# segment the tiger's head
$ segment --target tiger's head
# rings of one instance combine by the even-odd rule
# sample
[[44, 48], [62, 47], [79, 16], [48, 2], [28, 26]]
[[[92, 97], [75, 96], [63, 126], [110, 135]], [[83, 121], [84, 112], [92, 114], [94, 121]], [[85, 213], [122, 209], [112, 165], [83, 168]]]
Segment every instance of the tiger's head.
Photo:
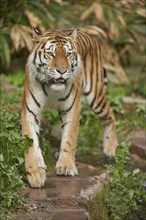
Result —
[[77, 49], [76, 39], [77, 37], [77, 30], [75, 29], [72, 31], [47, 31], [42, 34], [36, 29], [34, 29], [35, 33], [35, 37], [34, 38], [35, 44], [30, 55], [28, 59], [28, 66], [32, 77], [35, 77], [36, 80], [42, 84], [47, 84], [49, 88], [53, 90], [58, 91], [65, 89], [69, 83], [74, 81], [76, 77], [79, 72], [80, 64], [80, 58]]

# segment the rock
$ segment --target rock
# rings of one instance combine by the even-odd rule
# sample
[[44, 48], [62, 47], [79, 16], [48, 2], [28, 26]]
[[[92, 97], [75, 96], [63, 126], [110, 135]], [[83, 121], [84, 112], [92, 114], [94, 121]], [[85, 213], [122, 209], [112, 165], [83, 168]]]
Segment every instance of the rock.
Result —
[[27, 200], [27, 204], [25, 209], [25, 213], [22, 211], [17, 213], [13, 213], [12, 219], [19, 220], [46, 220], [50, 218], [52, 220], [88, 220], [88, 214], [83, 204], [86, 205], [88, 199], [92, 198], [95, 194], [100, 188], [102, 181], [106, 181], [109, 175], [103, 170], [99, 170], [92, 166], [77, 162], [77, 166], [79, 171], [79, 176], [75, 177], [56, 176], [55, 171], [48, 171], [47, 176], [47, 180], [44, 188], [39, 189], [35, 189], [28, 187], [24, 190], [23, 190], [22, 194]]
[[136, 131], [129, 135], [129, 137], [128, 137], [131, 142], [131, 149], [130, 147], [131, 158], [133, 161], [134, 162], [140, 167], [145, 167], [146, 169], [146, 132], [144, 131]]
[[144, 99], [137, 98], [135, 97], [130, 97], [126, 96], [122, 98], [123, 103], [128, 104], [141, 104], [146, 105], [146, 100]]
[[81, 189], [79, 196], [78, 195], [77, 200], [81, 205], [82, 203], [85, 207], [88, 201], [93, 199], [93, 198], [96, 194], [96, 193], [100, 191], [101, 187], [103, 184], [104, 183], [108, 182], [109, 178], [108, 172], [106, 172], [98, 176], [90, 177], [90, 180], [92, 184], [91, 184], [86, 188]]
[[141, 158], [141, 159], [146, 160], [146, 144], [145, 140], [146, 142], [145, 138], [141, 137], [137, 138], [133, 138], [131, 141], [132, 145], [130, 150], [131, 154], [135, 154]]

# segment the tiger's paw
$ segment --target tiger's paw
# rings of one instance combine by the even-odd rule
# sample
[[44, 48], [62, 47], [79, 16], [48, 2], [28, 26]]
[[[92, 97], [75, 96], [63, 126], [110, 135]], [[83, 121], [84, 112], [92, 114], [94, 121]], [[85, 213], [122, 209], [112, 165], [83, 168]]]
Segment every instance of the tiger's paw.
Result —
[[113, 158], [111, 157], [115, 157], [116, 151], [118, 144], [118, 142], [116, 138], [112, 139], [111, 137], [108, 141], [104, 141], [104, 154], [108, 157]]
[[27, 175], [28, 181], [31, 187], [38, 188], [42, 187], [43, 186], [44, 186], [46, 179], [46, 172], [44, 168], [38, 168], [36, 169], [31, 171], [27, 171], [28, 174]]
[[33, 148], [30, 147], [28, 151], [29, 152], [25, 152], [25, 167], [27, 174], [27, 178], [29, 183], [31, 187], [35, 187], [36, 188], [44, 186], [44, 184], [46, 180], [46, 170], [47, 168], [44, 162], [44, 160], [41, 154], [41, 151], [37, 151]]
[[65, 156], [67, 157], [63, 157], [63, 156], [59, 158], [57, 163], [56, 166], [56, 174], [60, 176], [60, 175], [71, 176], [76, 176], [78, 175], [78, 171], [75, 164], [74, 160], [69, 157]]

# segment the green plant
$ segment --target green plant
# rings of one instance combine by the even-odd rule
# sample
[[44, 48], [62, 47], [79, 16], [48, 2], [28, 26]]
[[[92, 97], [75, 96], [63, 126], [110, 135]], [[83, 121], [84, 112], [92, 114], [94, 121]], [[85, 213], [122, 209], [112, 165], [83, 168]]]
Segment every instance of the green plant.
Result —
[[26, 137], [22, 139], [21, 135], [20, 134], [18, 123], [19, 123], [19, 113], [15, 111], [13, 111], [9, 112], [4, 109], [1, 109], [0, 116], [1, 123], [0, 124], [0, 142], [1, 140], [0, 149], [0, 171], [1, 169], [0, 177], [1, 181], [0, 182], [0, 193], [1, 209], [1, 213], [6, 213], [11, 210], [14, 209], [20, 208], [24, 203], [24, 199], [23, 197], [19, 195], [18, 191], [24, 187], [24, 182], [23, 182], [25, 174], [24, 171], [24, 151], [32, 144], [32, 140]]
[[145, 114], [144, 115], [146, 118], [146, 108], [144, 104], [139, 104], [138, 106], [137, 104], [136, 111], [137, 115]]
[[14, 86], [18, 87], [22, 87], [24, 83], [25, 74], [24, 71], [20, 70], [22, 71], [17, 72], [19, 73], [12, 74], [8, 74], [6, 77], [7, 80]]
[[110, 181], [103, 184], [103, 185], [93, 199], [88, 202], [87, 209], [89, 213], [90, 220], [129, 220], [128, 215], [138, 210], [142, 205], [146, 203], [146, 194], [143, 185], [145, 177], [145, 174], [138, 169], [132, 171], [130, 170], [128, 171], [126, 167], [127, 166], [127, 162], [129, 158], [129, 152], [130, 142], [125, 141], [118, 147], [115, 159], [115, 164], [107, 165], [107, 168], [110, 172]]
[[[24, 182], [25, 178], [24, 163], [24, 153], [27, 148], [32, 144], [32, 140], [27, 137], [22, 138], [20, 130], [20, 115], [18, 109], [13, 107], [20, 102], [20, 93], [10, 85], [5, 78], [1, 78], [1, 83], [7, 87], [1, 89], [0, 124], [0, 202], [1, 200], [0, 207], [0, 219], [6, 219], [6, 215], [12, 210], [15, 210], [22, 207], [25, 201], [23, 197], [18, 192], [25, 186]], [[7, 93], [6, 88], [12, 92]]]
[[115, 159], [115, 163], [116, 164], [107, 166], [110, 172], [111, 177], [111, 181], [109, 185], [106, 190], [106, 199], [105, 199], [111, 220], [125, 220], [128, 213], [133, 212], [131, 211], [137, 210], [141, 201], [146, 199], [146, 196], [143, 188], [144, 174], [143, 174], [137, 169], [133, 171], [127, 171], [125, 170], [125, 166], [129, 158], [129, 151], [130, 143], [126, 142], [122, 142], [120, 147], [117, 149], [117, 153]]
[[109, 87], [107, 91], [108, 91], [108, 98], [113, 110], [115, 110], [113, 111], [119, 114], [122, 114], [122, 116], [125, 112], [122, 102], [122, 98], [125, 94], [129, 93], [128, 88], [123, 87], [121, 86], [117, 86], [109, 85]]
[[108, 220], [108, 211], [105, 201], [105, 195], [106, 191], [105, 191], [104, 187], [101, 187], [101, 188], [94, 198], [88, 202], [87, 207], [89, 214], [89, 220]]
[[79, 150], [80, 150], [84, 151], [91, 150], [91, 148], [97, 147], [98, 144], [102, 142], [103, 128], [102, 124], [98, 117], [92, 112], [93, 111], [86, 106], [84, 104], [83, 106], [80, 117], [80, 125], [79, 136], [78, 140]]
[[58, 112], [55, 110], [53, 110], [46, 108], [43, 113], [44, 118], [48, 120], [49, 123], [53, 124], [57, 123], [60, 119]]

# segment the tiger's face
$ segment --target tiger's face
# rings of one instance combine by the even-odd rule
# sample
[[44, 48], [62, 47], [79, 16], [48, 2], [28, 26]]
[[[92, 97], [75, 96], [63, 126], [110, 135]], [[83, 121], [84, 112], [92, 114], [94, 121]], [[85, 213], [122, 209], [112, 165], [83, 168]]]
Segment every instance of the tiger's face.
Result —
[[75, 33], [68, 35], [67, 34], [47, 32], [47, 34], [42, 35], [38, 37], [38, 42], [34, 48], [28, 60], [28, 62], [32, 72], [36, 79], [38, 81], [42, 84], [44, 83], [48, 85], [48, 87], [55, 91], [62, 90], [66, 88], [70, 82], [74, 81], [76, 76], [78, 72], [79, 60], [79, 56], [77, 52], [77, 46], [76, 48], [75, 37], [76, 39]]

